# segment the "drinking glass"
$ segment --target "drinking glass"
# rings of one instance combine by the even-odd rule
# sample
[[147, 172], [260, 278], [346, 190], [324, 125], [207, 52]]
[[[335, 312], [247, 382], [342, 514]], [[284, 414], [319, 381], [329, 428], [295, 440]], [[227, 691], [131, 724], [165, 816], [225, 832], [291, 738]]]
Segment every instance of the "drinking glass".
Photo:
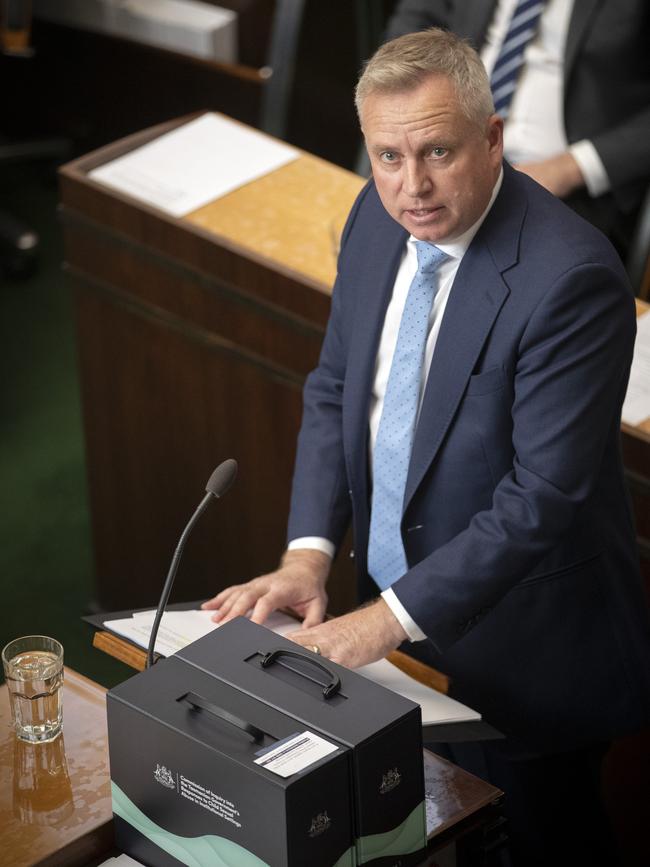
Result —
[[61, 733], [62, 724], [63, 646], [53, 638], [40, 635], [32, 635], [18, 638], [6, 645], [2, 651], [2, 659], [9, 696], [12, 719], [16, 734], [20, 740], [32, 743], [40, 743], [52, 741]]

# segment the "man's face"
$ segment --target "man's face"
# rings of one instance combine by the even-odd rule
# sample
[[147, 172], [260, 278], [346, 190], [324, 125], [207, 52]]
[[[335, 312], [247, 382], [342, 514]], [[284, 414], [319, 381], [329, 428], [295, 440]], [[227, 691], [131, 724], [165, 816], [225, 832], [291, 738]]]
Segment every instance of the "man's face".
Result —
[[410, 233], [418, 239], [434, 243], [452, 240], [469, 228], [480, 216], [488, 204], [502, 161], [502, 121], [495, 114], [489, 118], [482, 129], [468, 120], [459, 107], [453, 84], [445, 76], [431, 75], [414, 89], [395, 93], [371, 93], [363, 103], [361, 121], [378, 193], [387, 212]]

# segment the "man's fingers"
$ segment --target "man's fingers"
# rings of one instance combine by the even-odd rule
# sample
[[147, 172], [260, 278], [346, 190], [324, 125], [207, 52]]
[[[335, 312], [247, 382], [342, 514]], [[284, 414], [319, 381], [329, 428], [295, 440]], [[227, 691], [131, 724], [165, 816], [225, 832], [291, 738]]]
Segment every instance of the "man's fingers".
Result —
[[216, 596], [211, 599], [206, 601], [201, 604], [201, 610], [212, 610], [219, 607], [219, 604], [217, 600], [219, 596]]
[[327, 602], [327, 598], [316, 597], [308, 603], [302, 623], [302, 629], [308, 629], [316, 626], [322, 623], [325, 615]]
[[212, 610], [221, 607], [227, 599], [239, 592], [240, 592], [242, 585], [233, 585], [221, 591], [211, 599], [201, 604], [201, 608], [204, 610]]
[[251, 621], [258, 624], [263, 624], [270, 614], [279, 607], [274, 601], [274, 596], [270, 593], [268, 593], [258, 599], [254, 607], [250, 617]]
[[237, 616], [244, 615], [254, 606], [260, 594], [264, 592], [262, 588], [255, 588], [242, 585], [237, 592], [230, 595], [221, 605], [218, 610], [211, 619], [216, 622], [225, 622]]

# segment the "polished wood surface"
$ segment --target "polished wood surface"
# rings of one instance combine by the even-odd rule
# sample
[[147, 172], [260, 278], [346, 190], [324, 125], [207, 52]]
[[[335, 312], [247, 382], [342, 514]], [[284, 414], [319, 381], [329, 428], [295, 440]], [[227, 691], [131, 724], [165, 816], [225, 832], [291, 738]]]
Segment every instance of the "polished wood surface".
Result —
[[[328, 294], [336, 276], [336, 261], [340, 236], [351, 206], [364, 183], [360, 177], [309, 154], [303, 154], [296, 160], [229, 194], [224, 196], [189, 214], [184, 220], [249, 250], [250, 255], [259, 256], [283, 269], [312, 280]], [[307, 211], [311, 217], [305, 219]]]
[[414, 658], [398, 650], [389, 653], [386, 658], [390, 662], [402, 671], [420, 683], [444, 694], [448, 693], [450, 682], [449, 678], [444, 674]]
[[93, 647], [122, 662], [139, 672], [144, 671], [146, 667], [147, 653], [146, 651], [111, 633], [101, 630], [94, 633], [93, 640]]
[[428, 836], [430, 841], [489, 805], [497, 802], [504, 796], [502, 791], [426, 749], [424, 753], [425, 794], [427, 810], [427, 822]]
[[105, 690], [67, 667], [64, 675], [63, 734], [50, 744], [26, 744], [15, 739], [11, 723], [7, 687], [0, 687], [0, 863], [4, 867], [27, 867], [32, 864], [47, 867], [80, 867], [109, 851], [113, 845], [113, 835], [106, 721]]
[[[197, 598], [274, 568], [284, 546], [295, 445], [301, 414], [301, 389], [306, 375], [316, 364], [328, 316], [337, 241], [346, 213], [362, 181], [354, 175], [304, 154], [292, 165], [248, 185], [182, 219], [175, 219], [89, 180], [88, 171], [182, 124], [184, 119], [156, 126], [66, 165], [60, 174], [67, 270], [74, 292], [98, 601], [104, 610], [155, 605], [178, 537], [197, 504], [212, 469], [223, 459], [234, 456], [241, 468], [234, 488], [201, 519], [188, 543], [177, 579], [178, 598]], [[352, 565], [344, 553], [335, 566], [329, 603], [334, 614], [348, 610], [355, 598]]]

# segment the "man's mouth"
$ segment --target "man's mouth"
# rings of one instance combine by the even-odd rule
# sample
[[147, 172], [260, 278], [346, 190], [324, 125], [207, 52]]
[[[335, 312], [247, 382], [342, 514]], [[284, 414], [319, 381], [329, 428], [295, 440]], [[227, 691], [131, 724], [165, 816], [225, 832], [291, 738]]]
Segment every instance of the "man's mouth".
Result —
[[407, 212], [408, 215], [415, 219], [425, 219], [435, 213], [441, 210], [443, 206], [436, 206], [438, 207], [418, 208], [408, 209]]

